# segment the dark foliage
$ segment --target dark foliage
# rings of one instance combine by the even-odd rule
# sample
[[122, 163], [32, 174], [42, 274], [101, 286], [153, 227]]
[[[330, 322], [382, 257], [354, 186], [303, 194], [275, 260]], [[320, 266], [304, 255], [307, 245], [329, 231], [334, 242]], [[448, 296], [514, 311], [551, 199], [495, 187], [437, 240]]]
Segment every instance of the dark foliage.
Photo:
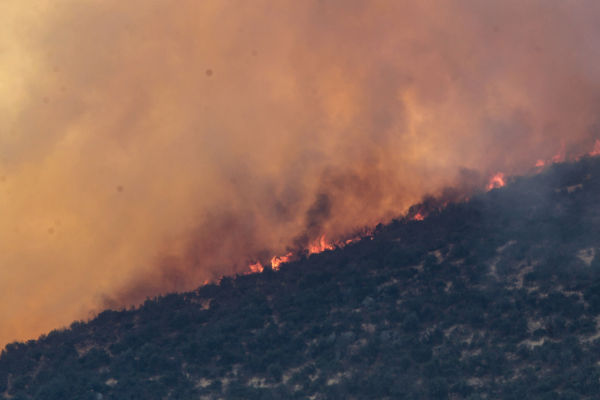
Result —
[[422, 399], [597, 399], [600, 392], [600, 347], [595, 320], [600, 313], [600, 257], [595, 256], [600, 244], [600, 159], [587, 157], [575, 163], [557, 164], [542, 174], [515, 178], [506, 187], [475, 195], [467, 202], [447, 205], [445, 209], [432, 211], [423, 222], [400, 219], [378, 229], [372, 238], [296, 261], [259, 274], [228, 277], [188, 293], [176, 293], [149, 300], [135, 310], [106, 310], [89, 322], [74, 322], [69, 329], [56, 330], [33, 341], [7, 344], [0, 357], [0, 392], [11, 399], [258, 399]]

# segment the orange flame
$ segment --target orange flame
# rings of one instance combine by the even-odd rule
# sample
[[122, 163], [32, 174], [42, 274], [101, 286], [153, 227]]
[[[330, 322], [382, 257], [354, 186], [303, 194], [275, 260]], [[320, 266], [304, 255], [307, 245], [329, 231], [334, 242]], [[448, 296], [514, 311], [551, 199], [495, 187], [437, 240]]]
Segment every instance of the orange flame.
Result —
[[595, 156], [600, 155], [600, 140], [596, 139], [594, 147], [592, 151], [588, 153], [588, 155], [593, 156]]
[[[316, 241], [309, 245], [309, 254], [316, 254], [328, 250], [332, 250], [338, 247], [342, 247], [360, 241], [363, 237], [372, 236], [373, 230], [365, 228], [355, 236], [349, 239], [336, 241], [332, 244], [328, 243], [326, 239], [326, 235], [324, 234]], [[273, 256], [271, 260], [271, 266], [273, 270], [279, 270], [281, 264], [287, 263], [294, 260], [294, 252], [290, 252], [284, 256]], [[244, 274], [247, 274], [262, 272], [264, 269], [263, 265], [259, 262], [249, 264], [249, 271]]]
[[[326, 240], [326, 235], [324, 234], [318, 239], [309, 245], [309, 254], [315, 254], [320, 253], [326, 250], [332, 250], [338, 247], [342, 247], [358, 241], [367, 236], [371, 236], [373, 230], [365, 230], [353, 238], [337, 241], [332, 244]], [[545, 167], [551, 163], [559, 163], [565, 161], [565, 146], [563, 142], [559, 151], [549, 160], [539, 159], [534, 166], [537, 168]], [[498, 172], [491, 177], [486, 187], [487, 191], [505, 186], [506, 184], [506, 176], [503, 172]], [[291, 252], [283, 256], [273, 256], [271, 260], [271, 266], [273, 270], [278, 270], [282, 264], [292, 261], [295, 253]], [[260, 262], [250, 264], [248, 273], [256, 273], [261, 272], [265, 269]], [[596, 139], [593, 150], [585, 154], [591, 156], [595, 156], [600, 155], [600, 140]], [[421, 208], [410, 220], [420, 221], [424, 220], [426, 213]], [[445, 202], [440, 208], [444, 208], [449, 202]], [[465, 197], [463, 201], [468, 202], [470, 197]], [[205, 283], [207, 285], [208, 279]]]
[[263, 271], [264, 269], [264, 268], [260, 262], [255, 262], [257, 263], [251, 263], [249, 266], [250, 271], [247, 273], [259, 273]]
[[[564, 142], [565, 141], [561, 142], [561, 148], [549, 161], [547, 160], [539, 159], [535, 165], [536, 168], [541, 168], [551, 163], [559, 163], [565, 161], [565, 146]], [[600, 151], [600, 146], [599, 149]]]
[[279, 257], [278, 256], [274, 256], [271, 261], [272, 269], [274, 270], [278, 270], [281, 264], [289, 262], [293, 254], [291, 252], [287, 254], [287, 255]]
[[316, 242], [312, 243], [309, 247], [309, 254], [313, 254], [322, 252], [326, 250], [331, 250], [335, 248], [335, 246], [331, 244], [328, 244], [325, 239], [325, 234], [323, 234]]
[[494, 189], [502, 187], [506, 184], [505, 175], [504, 173], [499, 172], [492, 176], [487, 186], [487, 191]]
[[564, 142], [562, 142], [561, 147], [561, 148], [557, 154], [552, 157], [551, 161], [554, 163], [559, 163], [564, 161], [565, 159], [565, 147]]

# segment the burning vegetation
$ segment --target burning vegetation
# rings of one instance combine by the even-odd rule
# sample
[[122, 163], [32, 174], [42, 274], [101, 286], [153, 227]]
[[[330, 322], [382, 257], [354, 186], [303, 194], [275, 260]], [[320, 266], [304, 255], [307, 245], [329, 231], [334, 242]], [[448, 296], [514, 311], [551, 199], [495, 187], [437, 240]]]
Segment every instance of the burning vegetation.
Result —
[[[458, 194], [456, 190], [446, 189], [444, 195], [436, 197], [430, 196], [422, 203], [412, 206], [405, 217], [410, 220], [423, 221], [427, 215], [433, 211], [439, 211], [448, 205], [449, 202], [464, 201], [468, 201], [470, 196], [477, 193], [477, 188], [472, 186], [467, 189], [471, 191]], [[332, 250], [336, 248], [341, 248], [362, 238], [371, 234], [372, 230], [366, 229], [351, 239], [341, 240], [331, 243], [327, 241], [326, 234], [322, 235], [308, 246], [308, 255], [313, 254], [320, 253], [326, 250]], [[563, 143], [560, 151], [551, 158], [550, 161], [538, 160], [534, 168], [534, 173], [541, 173], [544, 167], [554, 164], [564, 162], [565, 158], [565, 149]], [[486, 191], [503, 187], [507, 184], [507, 177], [503, 172], [499, 172], [492, 175], [485, 186]], [[279, 269], [280, 265], [298, 259], [294, 252], [290, 252], [284, 256], [274, 256], [271, 260], [271, 267], [275, 270]], [[596, 140], [594, 144], [593, 149], [581, 155], [571, 155], [570, 161], [580, 160], [584, 157], [594, 157], [600, 154], [600, 140]], [[260, 262], [249, 264], [250, 272], [262, 272], [264, 268]], [[301, 249], [297, 254], [303, 253]]]
[[[572, 399], [595, 400], [600, 389], [600, 263], [599, 250], [600, 157], [582, 157], [579, 161], [553, 164], [540, 173], [510, 177], [504, 186], [487, 192], [485, 184], [467, 201], [447, 202], [434, 198], [426, 199], [406, 216], [379, 227], [366, 239], [308, 256], [256, 273], [222, 277], [219, 284], [209, 283], [192, 291], [148, 298], [141, 307], [105, 311], [86, 322], [76, 321], [67, 329], [56, 330], [34, 341], [9, 343], [0, 356], [0, 399], [193, 399], [263, 400], [496, 399]], [[408, 217], [428, 212], [423, 220]]]
[[[0, 308], [0, 341], [31, 337], [99, 309], [129, 306], [159, 293], [189, 290], [225, 275], [279, 268], [297, 258], [342, 247], [365, 234], [360, 229], [385, 224], [403, 216], [422, 224], [437, 210], [459, 203], [488, 187], [495, 188], [537, 165], [542, 169], [589, 151], [600, 138], [597, 109], [600, 96], [596, 16], [600, 14], [600, 2], [552, 2], [537, 0], [491, 2], [376, 1], [196, 1], [136, 0], [120, 1], [32, 0], [7, 3], [0, 14], [0, 209], [1, 265], [11, 266], [0, 272], [0, 290], [8, 299]], [[499, 172], [505, 178], [488, 181]]]

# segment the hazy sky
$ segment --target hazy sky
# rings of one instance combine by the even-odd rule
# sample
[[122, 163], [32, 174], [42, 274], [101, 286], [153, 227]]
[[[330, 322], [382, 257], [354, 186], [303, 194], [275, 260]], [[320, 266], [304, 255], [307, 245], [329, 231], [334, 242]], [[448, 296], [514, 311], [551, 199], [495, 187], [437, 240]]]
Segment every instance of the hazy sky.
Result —
[[249, 261], [265, 261], [325, 234], [333, 240], [362, 227], [388, 221], [425, 195], [457, 183], [462, 169], [486, 179], [495, 172], [516, 173], [527, 171], [540, 159], [549, 159], [564, 146], [567, 155], [588, 151], [600, 134], [600, 3], [596, 0], [454, 0], [450, 1], [352, 0], [174, 0], [3, 0], [0, 6], [0, 342], [28, 339], [110, 305], [120, 306], [169, 290], [192, 289], [208, 279], [246, 270]]

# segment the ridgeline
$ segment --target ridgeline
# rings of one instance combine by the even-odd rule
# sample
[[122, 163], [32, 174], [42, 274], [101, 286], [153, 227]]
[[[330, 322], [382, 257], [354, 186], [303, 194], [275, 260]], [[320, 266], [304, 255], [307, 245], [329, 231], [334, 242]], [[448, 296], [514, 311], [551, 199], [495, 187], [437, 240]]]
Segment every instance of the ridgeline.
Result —
[[512, 178], [506, 186], [473, 196], [467, 202], [450, 204], [441, 210], [432, 210], [423, 221], [401, 219], [377, 228], [373, 236], [339, 249], [331, 250], [282, 265], [280, 270], [223, 278], [219, 284], [204, 285], [193, 292], [171, 294], [148, 300], [135, 310], [105, 311], [89, 322], [75, 321], [68, 329], [56, 330], [34, 341], [9, 343], [0, 355], [0, 391], [6, 399], [99, 399], [242, 399], [246, 400], [369, 399], [600, 399], [600, 187], [600, 157], [587, 157], [579, 161], [554, 165], [539, 174]]

